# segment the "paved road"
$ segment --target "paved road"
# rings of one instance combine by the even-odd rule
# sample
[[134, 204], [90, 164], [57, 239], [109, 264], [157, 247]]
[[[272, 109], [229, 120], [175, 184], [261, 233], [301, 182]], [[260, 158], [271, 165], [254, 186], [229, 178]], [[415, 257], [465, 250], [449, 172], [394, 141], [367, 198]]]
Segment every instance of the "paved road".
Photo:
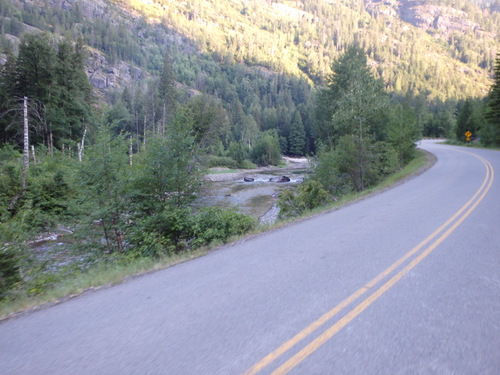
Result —
[[341, 209], [222, 249], [202, 258], [0, 324], [0, 374], [267, 374], [271, 373], [316, 374], [500, 374], [500, 178], [493, 179], [494, 171], [500, 171], [500, 152], [468, 149], [433, 144], [427, 141], [421, 146], [437, 155], [438, 161], [430, 170], [400, 186]]

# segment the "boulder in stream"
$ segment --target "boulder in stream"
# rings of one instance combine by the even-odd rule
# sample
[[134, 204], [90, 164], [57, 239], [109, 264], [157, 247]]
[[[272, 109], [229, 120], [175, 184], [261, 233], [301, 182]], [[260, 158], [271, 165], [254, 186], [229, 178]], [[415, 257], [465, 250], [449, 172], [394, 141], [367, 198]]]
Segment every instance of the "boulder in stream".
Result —
[[278, 177], [274, 177], [270, 178], [269, 182], [277, 182], [279, 183], [290, 182], [290, 178], [286, 176], [280, 176]]

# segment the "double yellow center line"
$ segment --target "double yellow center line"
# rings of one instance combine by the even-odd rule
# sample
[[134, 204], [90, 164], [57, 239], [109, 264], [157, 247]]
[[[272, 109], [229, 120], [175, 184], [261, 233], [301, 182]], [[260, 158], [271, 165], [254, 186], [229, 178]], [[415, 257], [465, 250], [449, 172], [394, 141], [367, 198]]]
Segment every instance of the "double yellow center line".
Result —
[[394, 285], [425, 258], [438, 246], [464, 221], [483, 199], [491, 187], [494, 177], [494, 170], [490, 163], [485, 159], [469, 152], [461, 151], [477, 158], [483, 163], [486, 169], [486, 175], [482, 184], [470, 200], [442, 225], [415, 247], [377, 276], [289, 340], [248, 369], [242, 375], [251, 375], [256, 374], [328, 322], [349, 305], [372, 289], [383, 280], [391, 275], [404, 264], [408, 264], [394, 275], [370, 295], [356, 305], [340, 319], [335, 322], [315, 339], [304, 347], [274, 371], [272, 375], [286, 374], [335, 335], [350, 322]]

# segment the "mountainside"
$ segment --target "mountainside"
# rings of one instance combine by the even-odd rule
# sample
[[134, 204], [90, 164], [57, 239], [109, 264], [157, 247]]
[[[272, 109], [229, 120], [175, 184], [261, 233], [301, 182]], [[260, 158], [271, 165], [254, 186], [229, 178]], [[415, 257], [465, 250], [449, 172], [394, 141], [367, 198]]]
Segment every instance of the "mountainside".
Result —
[[356, 42], [367, 50], [371, 64], [385, 81], [389, 91], [422, 93], [431, 98], [460, 98], [485, 95], [491, 84], [490, 76], [499, 44], [500, 18], [497, 1], [433, 0], [407, 1], [397, 0], [334, 1], [330, 0], [277, 1], [265, 0], [220, 1], [196, 0], [185, 2], [166, 0], [126, 0], [120, 1], [98, 0], [2, 1], [0, 12], [2, 23], [2, 45], [16, 44], [21, 33], [45, 30], [75, 38], [82, 34], [90, 48], [89, 75], [94, 86], [100, 89], [114, 88], [145, 77], [146, 72], [156, 72], [160, 69], [162, 53], [167, 50], [174, 54], [191, 55], [190, 60], [196, 60], [198, 55], [207, 53], [218, 62], [232, 63], [239, 62], [293, 75], [300, 75], [320, 84], [330, 72], [331, 63], [347, 45]]

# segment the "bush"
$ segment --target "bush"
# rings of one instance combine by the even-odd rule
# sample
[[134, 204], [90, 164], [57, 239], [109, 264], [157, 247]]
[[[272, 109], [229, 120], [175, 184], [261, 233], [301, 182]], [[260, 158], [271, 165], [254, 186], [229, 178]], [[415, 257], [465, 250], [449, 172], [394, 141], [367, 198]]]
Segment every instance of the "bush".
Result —
[[[378, 173], [379, 177], [383, 177], [391, 174], [397, 171], [399, 167], [399, 160], [397, 151], [389, 144], [382, 142], [377, 142], [375, 145], [375, 151], [378, 158], [376, 161], [376, 165], [378, 165]], [[411, 159], [410, 158], [409, 153], [407, 156], [407, 160]]]
[[293, 188], [285, 189], [280, 192], [278, 202], [277, 204], [280, 209], [279, 214], [279, 218], [287, 218], [297, 216], [301, 214], [302, 212], [295, 193]]
[[289, 189], [284, 190], [279, 194], [278, 204], [280, 211], [279, 218], [287, 218], [297, 216], [322, 205], [328, 202], [329, 196], [328, 192], [324, 189], [322, 184], [318, 181], [312, 180], [308, 180], [299, 186], [296, 191]]
[[17, 283], [21, 281], [19, 270], [19, 266], [15, 252], [5, 246], [0, 249], [0, 300], [4, 298], [9, 290]]
[[336, 167], [337, 160], [335, 151], [321, 152], [319, 158], [314, 170], [316, 178], [331, 195], [340, 196], [352, 192], [353, 188], [349, 175], [340, 173]]
[[257, 168], [257, 165], [253, 163], [249, 160], [245, 159], [241, 164], [240, 168], [241, 167], [243, 169], [253, 169]]
[[152, 216], [149, 216], [139, 222], [132, 232], [131, 238], [131, 242], [139, 248], [130, 250], [139, 256], [156, 257], [166, 254], [177, 253], [187, 247], [187, 242], [193, 235], [192, 227], [193, 223], [190, 209], [172, 207]]
[[208, 207], [202, 209], [200, 213], [195, 217], [193, 246], [197, 247], [210, 244], [215, 241], [226, 242], [230, 237], [243, 234], [253, 229], [257, 225], [257, 220], [250, 216], [241, 214], [233, 210], [224, 209], [217, 207]]
[[69, 187], [64, 178], [64, 174], [62, 170], [57, 170], [54, 175], [44, 181], [40, 184], [33, 186], [29, 193], [33, 201], [33, 207], [47, 213], [60, 216], [66, 214], [68, 205], [67, 201], [71, 196], [71, 192]]
[[247, 153], [245, 149], [240, 143], [235, 141], [231, 141], [227, 151], [227, 155], [232, 159], [236, 161], [237, 165], [240, 166], [242, 165], [247, 156]]
[[14, 150], [12, 146], [8, 145], [0, 147], [0, 222], [3, 222], [9, 219], [11, 215], [8, 210], [9, 205], [12, 199], [19, 191], [21, 183], [21, 176], [22, 154]]
[[266, 166], [269, 165], [277, 165], [281, 162], [280, 145], [279, 140], [275, 133], [269, 131], [264, 133], [254, 147], [252, 151], [252, 161], [257, 164]]
[[207, 161], [207, 166], [208, 168], [217, 167], [227, 167], [233, 169], [235, 169], [239, 167], [239, 163], [230, 157], [212, 156], [210, 156]]

